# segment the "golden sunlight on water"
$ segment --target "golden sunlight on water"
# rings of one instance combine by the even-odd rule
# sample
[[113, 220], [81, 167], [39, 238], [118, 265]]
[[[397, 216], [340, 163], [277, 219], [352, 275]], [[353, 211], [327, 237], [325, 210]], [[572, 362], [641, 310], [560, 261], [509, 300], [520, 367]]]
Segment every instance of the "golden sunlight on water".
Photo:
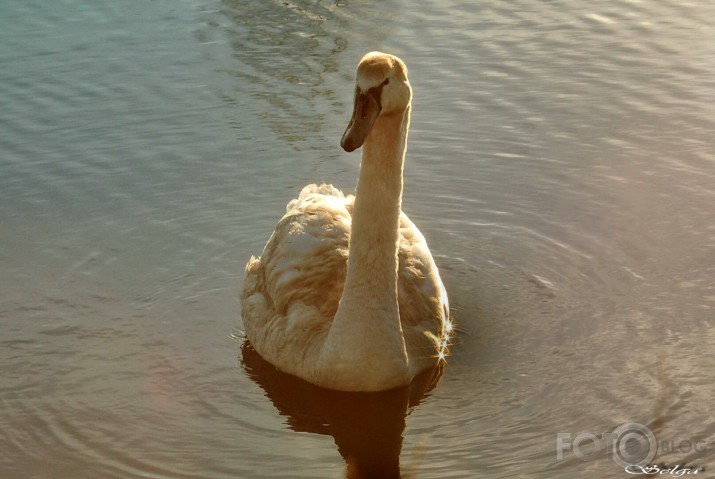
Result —
[[[128, 9], [116, 3], [69, 0], [65, 2], [5, 2], [0, 20], [0, 318], [3, 332], [0, 338], [0, 477], [65, 478], [337, 478], [341, 477], [466, 478], [617, 478], [626, 473], [605, 440], [623, 424], [641, 424], [656, 440], [637, 443], [655, 465], [715, 468], [715, 428], [711, 410], [715, 372], [715, 180], [715, 47], [713, 2], [535, 1], [460, 3], [258, 1], [149, 2]], [[372, 49], [394, 52], [407, 62], [414, 95], [402, 207], [427, 238], [447, 288], [454, 324], [442, 348], [443, 368], [406, 388], [370, 396], [324, 391], [277, 372], [244, 344], [238, 299], [247, 257], [258, 253], [287, 204], [305, 184], [326, 181], [352, 193], [359, 161], [337, 146], [350, 114], [356, 60]], [[594, 436], [600, 448], [584, 461], [590, 443], [576, 439]]]

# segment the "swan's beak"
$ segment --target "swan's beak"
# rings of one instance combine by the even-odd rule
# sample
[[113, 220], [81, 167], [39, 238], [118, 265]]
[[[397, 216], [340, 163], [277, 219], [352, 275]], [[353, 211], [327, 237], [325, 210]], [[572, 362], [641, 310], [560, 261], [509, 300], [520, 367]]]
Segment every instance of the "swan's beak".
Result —
[[374, 122], [380, 113], [381, 107], [379, 101], [371, 91], [366, 92], [358, 92], [355, 97], [354, 108], [351, 119], [341, 139], [340, 144], [345, 151], [351, 152], [362, 146], [370, 132]]

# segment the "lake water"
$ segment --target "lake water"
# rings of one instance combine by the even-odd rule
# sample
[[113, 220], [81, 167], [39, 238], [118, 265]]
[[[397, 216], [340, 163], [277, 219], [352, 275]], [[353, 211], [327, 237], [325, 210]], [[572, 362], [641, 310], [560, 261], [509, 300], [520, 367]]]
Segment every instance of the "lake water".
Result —
[[[602, 435], [629, 421], [649, 427], [656, 439], [654, 463], [715, 469], [715, 26], [715, 3], [709, 1], [579, 0], [454, 2], [253, 0], [120, 2], [78, 0], [1, 2], [0, 27], [0, 476], [11, 478], [339, 478], [369, 467], [375, 477], [434, 478], [519, 478], [628, 477], [609, 451], [578, 434]], [[285, 205], [307, 183], [326, 181], [351, 192], [357, 179], [359, 155], [344, 153], [337, 144], [350, 114], [356, 61], [373, 48], [398, 54], [408, 63], [414, 95], [403, 207], [427, 237], [448, 290], [458, 332], [440, 382], [377, 395], [330, 394], [275, 372], [243, 344], [239, 298], [245, 261], [260, 251]]]

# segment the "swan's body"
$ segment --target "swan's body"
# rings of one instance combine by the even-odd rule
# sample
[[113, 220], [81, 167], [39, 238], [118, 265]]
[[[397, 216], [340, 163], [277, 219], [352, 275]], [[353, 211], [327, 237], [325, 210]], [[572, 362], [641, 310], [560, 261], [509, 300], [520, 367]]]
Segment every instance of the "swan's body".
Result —
[[323, 387], [351, 391], [378, 391], [408, 384], [418, 373], [436, 364], [443, 356], [450, 329], [447, 296], [431, 254], [421, 233], [401, 210], [403, 167], [410, 113], [411, 92], [404, 63], [395, 56], [375, 52], [365, 55], [358, 66], [355, 111], [340, 144], [348, 151], [364, 146], [356, 196], [346, 196], [330, 185], [309, 185], [291, 202], [268, 242], [260, 259], [251, 258], [247, 264], [242, 299], [242, 315], [247, 338], [259, 354], [281, 370]]

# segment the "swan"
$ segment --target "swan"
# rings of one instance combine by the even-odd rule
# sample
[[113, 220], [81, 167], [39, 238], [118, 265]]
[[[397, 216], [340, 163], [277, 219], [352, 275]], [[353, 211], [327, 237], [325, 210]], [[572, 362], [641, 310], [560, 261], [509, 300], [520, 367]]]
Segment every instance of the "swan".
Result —
[[401, 210], [404, 162], [410, 117], [412, 92], [405, 63], [394, 55], [370, 51], [358, 63], [353, 114], [340, 142], [344, 150], [351, 152], [362, 146], [362, 159], [355, 195], [346, 195], [331, 185], [308, 185], [290, 202], [259, 258], [251, 257], [246, 266], [241, 302], [241, 313], [247, 339], [259, 355], [280, 370], [325, 388], [346, 391], [380, 391], [408, 385], [415, 376], [443, 360], [452, 330], [447, 295], [431, 253], [421, 232]]

